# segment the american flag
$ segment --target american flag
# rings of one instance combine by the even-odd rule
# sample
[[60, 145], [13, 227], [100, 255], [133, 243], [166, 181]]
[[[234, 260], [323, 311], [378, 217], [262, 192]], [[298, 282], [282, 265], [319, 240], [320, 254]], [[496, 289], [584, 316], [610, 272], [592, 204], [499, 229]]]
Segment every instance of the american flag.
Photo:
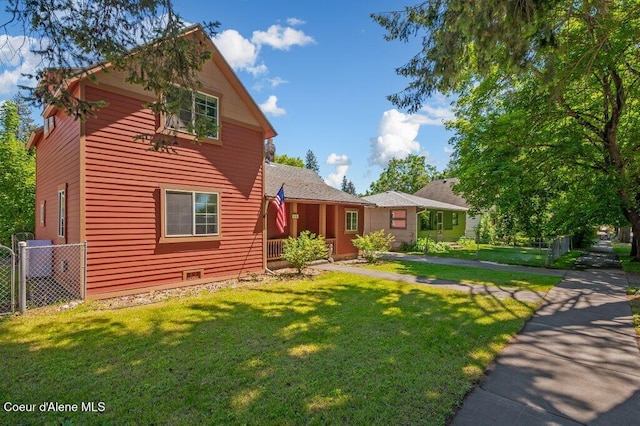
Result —
[[272, 201], [277, 211], [276, 220], [276, 224], [277, 228], [280, 233], [284, 233], [285, 229], [287, 225], [287, 217], [285, 203], [285, 198], [284, 189], [283, 185], [282, 185], [276, 196]]

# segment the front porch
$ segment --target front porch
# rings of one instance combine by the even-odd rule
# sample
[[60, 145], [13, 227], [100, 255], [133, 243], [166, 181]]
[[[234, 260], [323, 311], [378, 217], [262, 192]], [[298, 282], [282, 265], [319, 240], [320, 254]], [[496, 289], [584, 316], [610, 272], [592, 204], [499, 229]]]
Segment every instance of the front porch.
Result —
[[[267, 241], [267, 261], [280, 260], [282, 255], [283, 241], [286, 239], [271, 239]], [[332, 257], [335, 251], [336, 239], [334, 238], [326, 239], [325, 237], [325, 241], [329, 251], [329, 257]]]
[[[364, 208], [360, 206], [347, 206], [339, 204], [316, 202], [286, 201], [286, 207], [288, 223], [283, 233], [279, 233], [275, 224], [276, 213], [274, 208], [268, 208], [267, 226], [266, 259], [269, 267], [278, 267], [284, 262], [281, 258], [284, 240], [290, 237], [297, 237], [303, 231], [309, 231], [319, 236], [323, 236], [329, 249], [329, 256], [338, 259], [357, 256], [358, 250], [352, 245], [351, 240], [358, 234], [363, 235]], [[352, 230], [346, 230], [346, 212], [359, 218], [356, 228]]]

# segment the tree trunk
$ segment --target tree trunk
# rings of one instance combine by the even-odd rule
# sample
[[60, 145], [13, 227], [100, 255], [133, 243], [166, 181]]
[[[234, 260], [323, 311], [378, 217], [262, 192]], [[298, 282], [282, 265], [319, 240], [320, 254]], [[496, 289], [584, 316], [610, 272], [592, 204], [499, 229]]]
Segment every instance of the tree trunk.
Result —
[[640, 259], [638, 255], [638, 237], [636, 233], [634, 233], [631, 244], [631, 250], [630, 255], [633, 259], [631, 260], [636, 261], [640, 261]]

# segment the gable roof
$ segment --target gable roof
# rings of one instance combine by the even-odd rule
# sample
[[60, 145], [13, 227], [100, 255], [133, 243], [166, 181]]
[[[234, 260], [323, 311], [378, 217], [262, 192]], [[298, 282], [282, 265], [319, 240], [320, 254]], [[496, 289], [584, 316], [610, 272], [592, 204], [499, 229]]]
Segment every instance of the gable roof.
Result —
[[[265, 139], [274, 138], [277, 133], [267, 118], [241, 81], [230, 65], [223, 56], [212, 40], [206, 33], [200, 24], [194, 24], [184, 29], [180, 37], [185, 37], [190, 36], [197, 37], [206, 44], [213, 54], [210, 60], [214, 62], [219, 68], [222, 73], [236, 91], [251, 113], [260, 125], [263, 131]], [[93, 66], [86, 70], [77, 69], [77, 74], [66, 81], [66, 84], [70, 87], [80, 81], [86, 79], [90, 76], [98, 73], [113, 65], [109, 62], [104, 62]], [[52, 105], [47, 105], [44, 110], [42, 115], [45, 117], [51, 113]], [[144, 49], [144, 45], [133, 49], [128, 53], [133, 53], [139, 49]], [[29, 148], [37, 143], [39, 139], [36, 139]]]
[[426, 198], [462, 207], [468, 209], [471, 207], [463, 197], [454, 193], [452, 187], [459, 182], [459, 178], [448, 178], [444, 179], [434, 180], [418, 191], [413, 194], [416, 196]]
[[370, 205], [371, 203], [358, 197], [327, 185], [321, 177], [316, 173], [309, 169], [275, 163], [265, 162], [265, 196], [269, 198], [274, 198], [283, 183], [286, 200], [307, 201], [319, 201], [357, 205]]
[[437, 209], [459, 211], [466, 211], [467, 208], [417, 196], [395, 191], [388, 191], [383, 193], [363, 197], [363, 199], [373, 203], [380, 207], [413, 207], [433, 209]]

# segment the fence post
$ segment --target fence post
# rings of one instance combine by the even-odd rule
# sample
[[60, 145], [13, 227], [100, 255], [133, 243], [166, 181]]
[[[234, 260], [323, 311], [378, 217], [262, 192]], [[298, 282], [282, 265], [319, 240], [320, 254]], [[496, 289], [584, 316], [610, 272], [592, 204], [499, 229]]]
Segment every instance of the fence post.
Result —
[[83, 246], [82, 244], [83, 249], [82, 264], [82, 278], [83, 282], [81, 290], [81, 294], [82, 300], [86, 300], [86, 296], [87, 276], [87, 241], [84, 241]]
[[20, 274], [19, 281], [19, 309], [22, 314], [26, 313], [26, 291], [27, 261], [27, 257], [26, 242], [22, 241], [18, 243], [19, 249], [19, 270]]

